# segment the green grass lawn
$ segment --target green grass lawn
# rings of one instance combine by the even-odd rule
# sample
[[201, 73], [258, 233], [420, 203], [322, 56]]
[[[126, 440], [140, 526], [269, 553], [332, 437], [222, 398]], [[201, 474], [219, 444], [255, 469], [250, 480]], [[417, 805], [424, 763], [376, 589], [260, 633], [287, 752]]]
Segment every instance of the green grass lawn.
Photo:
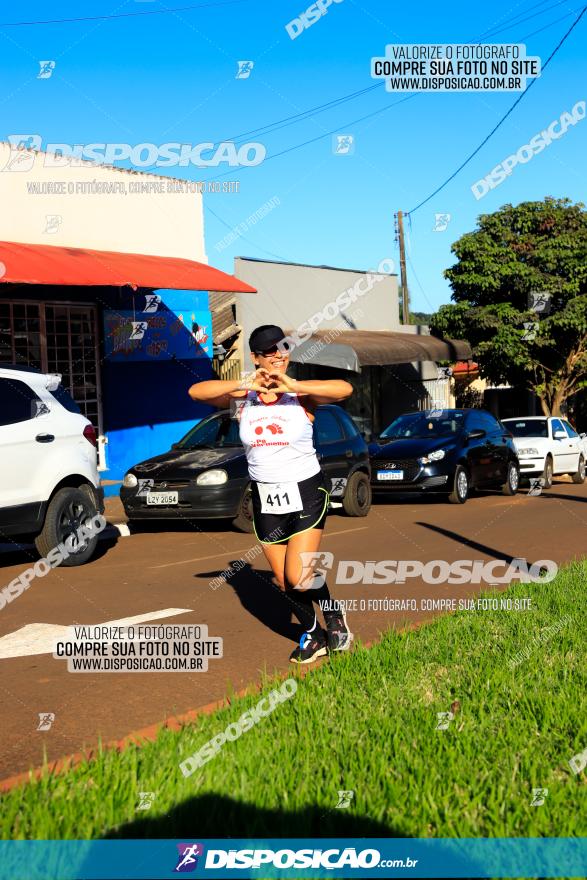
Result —
[[[478, 837], [583, 835], [587, 832], [585, 774], [573, 775], [567, 760], [587, 747], [587, 666], [585, 628], [586, 563], [565, 568], [551, 584], [519, 584], [497, 597], [532, 597], [531, 611], [477, 611], [445, 616], [415, 632], [387, 635], [375, 647], [337, 656], [299, 681], [297, 693], [234, 742], [227, 742], [217, 756], [187, 779], [177, 765], [260, 700], [259, 694], [235, 701], [231, 706], [178, 732], [162, 731], [155, 742], [117, 754], [110, 752], [65, 774], [23, 786], [2, 797], [0, 811], [3, 838], [189, 837], [436, 836]], [[461, 706], [447, 730], [436, 730], [438, 712], [448, 711], [456, 699]], [[137, 811], [140, 790], [156, 793], [150, 811]], [[336, 809], [339, 789], [355, 791], [350, 809]], [[549, 789], [543, 806], [531, 806], [533, 788]], [[529, 649], [529, 657], [513, 667], [509, 661], [522, 649]], [[183, 676], [169, 674], [170, 687], [182, 686]]]

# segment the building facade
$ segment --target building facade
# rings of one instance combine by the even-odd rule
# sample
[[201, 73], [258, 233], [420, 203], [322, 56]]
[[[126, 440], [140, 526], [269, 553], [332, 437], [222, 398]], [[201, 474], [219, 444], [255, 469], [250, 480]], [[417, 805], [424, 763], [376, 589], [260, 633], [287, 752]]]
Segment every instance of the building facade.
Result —
[[186, 391], [193, 382], [212, 375], [212, 322], [208, 296], [211, 289], [226, 291], [249, 289], [207, 265], [204, 238], [202, 194], [181, 181], [83, 162], [69, 165], [54, 155], [0, 144], [0, 198], [5, 208], [0, 217], [0, 363], [15, 363], [62, 374], [64, 384], [99, 433], [99, 463], [107, 494], [114, 494], [126, 470], [138, 461], [169, 449], [209, 409], [191, 401]]

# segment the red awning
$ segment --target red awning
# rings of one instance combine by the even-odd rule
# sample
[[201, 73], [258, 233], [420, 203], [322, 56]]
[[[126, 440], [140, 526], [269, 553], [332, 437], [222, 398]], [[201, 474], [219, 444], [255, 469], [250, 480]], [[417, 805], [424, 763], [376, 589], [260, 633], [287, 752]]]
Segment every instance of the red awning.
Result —
[[187, 259], [84, 249], [80, 248], [6, 242], [0, 242], [0, 283], [8, 283], [79, 286], [130, 286], [134, 288], [193, 290], [250, 293], [257, 293], [256, 289], [233, 276], [205, 264]]

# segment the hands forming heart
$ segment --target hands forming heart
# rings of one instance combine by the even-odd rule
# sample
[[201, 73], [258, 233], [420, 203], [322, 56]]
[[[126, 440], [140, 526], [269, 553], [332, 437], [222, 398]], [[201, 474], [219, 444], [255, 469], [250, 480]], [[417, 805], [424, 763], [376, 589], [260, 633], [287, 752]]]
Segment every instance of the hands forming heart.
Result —
[[261, 393], [282, 393], [292, 391], [294, 387], [294, 380], [289, 377], [284, 373], [278, 370], [270, 371], [264, 368], [258, 368], [250, 388]]

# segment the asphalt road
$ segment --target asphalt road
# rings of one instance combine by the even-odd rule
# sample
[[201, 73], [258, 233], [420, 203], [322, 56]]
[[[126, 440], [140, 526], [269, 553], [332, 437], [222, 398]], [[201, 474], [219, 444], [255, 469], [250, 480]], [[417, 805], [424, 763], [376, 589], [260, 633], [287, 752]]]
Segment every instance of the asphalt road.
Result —
[[[223, 525], [200, 523], [202, 531], [189, 524], [167, 525], [123, 537], [113, 528], [101, 543], [97, 558], [85, 567], [58, 569], [32, 581], [29, 589], [0, 611], [0, 686], [3, 734], [0, 740], [0, 780], [42, 764], [44, 749], [49, 760], [109, 741], [222, 698], [229, 687], [238, 690], [259, 680], [263, 672], [288, 670], [288, 658], [300, 633], [286, 601], [271, 583], [263, 555], [255, 551], [255, 538], [227, 530]], [[524, 490], [512, 499], [490, 492], [472, 496], [464, 506], [452, 506], [439, 499], [407, 499], [375, 504], [366, 519], [351, 519], [333, 512], [327, 522], [323, 549], [334, 554], [335, 564], [342, 560], [487, 560], [525, 558], [529, 563], [548, 558], [560, 564], [584, 554], [587, 517], [587, 487], [560, 480], [539, 497], [529, 497]], [[207, 624], [210, 636], [223, 636], [224, 658], [209, 661], [209, 672], [68, 673], [65, 662], [48, 653], [10, 658], [7, 636], [33, 624], [94, 624], [154, 613], [165, 609], [188, 610], [159, 622]], [[473, 596], [488, 585], [425, 584], [420, 578], [408, 578], [404, 584], [349, 584], [336, 586], [333, 575], [328, 580], [335, 598], [355, 600], [415, 598], [416, 611], [355, 610], [349, 613], [350, 628], [363, 641], [375, 640], [381, 631], [433, 618], [436, 613], [421, 606], [421, 600]], [[37, 559], [32, 551], [15, 553], [3, 545], [0, 551], [0, 587], [7, 584]], [[210, 581], [239, 558], [246, 562], [229, 582], [213, 590]], [[38, 730], [40, 713], [54, 713], [50, 730]], [[109, 521], [124, 520], [111, 502]], [[528, 596], [539, 602], [539, 589], [528, 584]], [[22, 634], [10, 638], [23, 644]]]

